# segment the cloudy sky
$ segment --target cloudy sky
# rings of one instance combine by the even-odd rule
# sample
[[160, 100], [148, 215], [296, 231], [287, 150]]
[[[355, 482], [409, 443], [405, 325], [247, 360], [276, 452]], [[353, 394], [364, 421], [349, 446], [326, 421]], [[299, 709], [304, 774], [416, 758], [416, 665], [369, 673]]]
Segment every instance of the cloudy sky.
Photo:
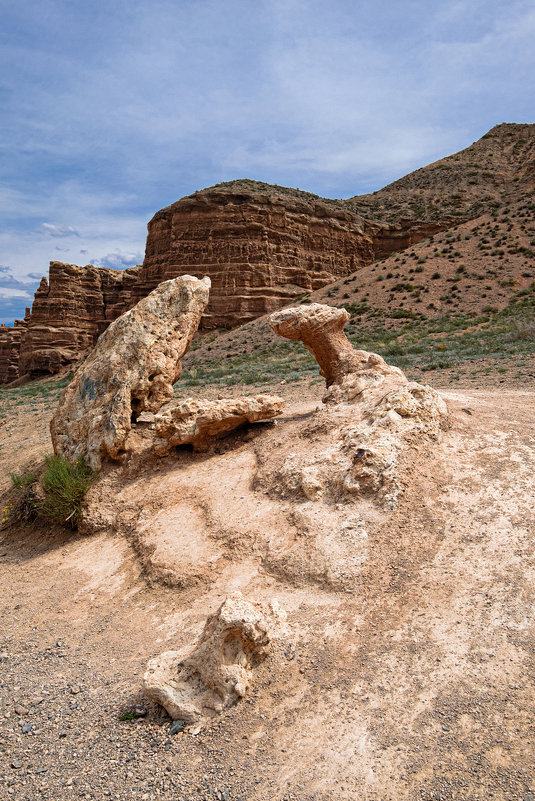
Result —
[[532, 0], [206, 0], [115, 0], [111, 3], [76, 0], [1, 0], [0, 60], [0, 323], [22, 314], [50, 260], [118, 267], [139, 263], [143, 256], [147, 222], [156, 210], [200, 188], [242, 176], [302, 188], [325, 196], [344, 197], [375, 190], [415, 168], [466, 147], [500, 121], [535, 122], [535, 5]]

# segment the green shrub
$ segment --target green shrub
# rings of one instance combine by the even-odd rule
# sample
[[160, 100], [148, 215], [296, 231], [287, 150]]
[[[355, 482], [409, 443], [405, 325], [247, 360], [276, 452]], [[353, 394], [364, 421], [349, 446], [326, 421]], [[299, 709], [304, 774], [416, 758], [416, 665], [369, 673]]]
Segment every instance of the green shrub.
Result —
[[15, 473], [9, 473], [10, 478], [14, 487], [17, 489], [24, 489], [25, 487], [33, 485], [37, 480], [37, 476], [31, 473], [25, 473], [21, 474]]
[[73, 466], [65, 459], [52, 455], [45, 458], [46, 468], [41, 480], [41, 484], [44, 495], [39, 511], [42, 516], [50, 520], [75, 527], [80, 519], [82, 512], [82, 502], [91, 484], [95, 480], [96, 476], [87, 465], [83, 458], [79, 459]]
[[35, 490], [35, 485], [37, 481], [37, 476], [31, 473], [9, 473], [10, 478], [14, 488], [18, 491], [16, 500], [12, 503], [3, 508], [1, 524], [23, 523], [23, 524], [32, 522], [37, 516], [39, 508], [39, 500]]

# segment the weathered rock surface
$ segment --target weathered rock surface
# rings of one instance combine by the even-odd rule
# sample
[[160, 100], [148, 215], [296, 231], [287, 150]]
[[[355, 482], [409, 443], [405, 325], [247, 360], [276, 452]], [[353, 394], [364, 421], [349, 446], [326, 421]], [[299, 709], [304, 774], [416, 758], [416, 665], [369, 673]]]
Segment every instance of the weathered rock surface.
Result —
[[53, 374], [77, 360], [92, 347], [111, 321], [130, 308], [133, 304], [131, 290], [138, 268], [133, 268], [123, 271], [88, 266], [83, 267], [51, 261], [48, 280], [43, 278], [35, 296], [32, 308], [20, 346], [20, 374], [29, 373], [34, 377], [44, 374]]
[[2, 324], [0, 327], [0, 384], [7, 384], [12, 382], [22, 375], [19, 371], [20, 349], [21, 341], [27, 325], [26, 320], [15, 320], [13, 328]]
[[346, 310], [319, 304], [311, 304], [282, 310], [271, 315], [269, 322], [274, 332], [293, 340], [300, 340], [315, 357], [320, 365], [320, 374], [325, 378], [328, 390], [322, 401], [328, 404], [358, 404], [358, 411], [352, 422], [339, 415], [337, 428], [329, 421], [333, 431], [332, 442], [328, 449], [311, 447], [306, 455], [288, 454], [278, 470], [270, 474], [269, 481], [281, 494], [302, 493], [310, 502], [329, 496], [331, 500], [349, 495], [377, 500], [383, 506], [395, 508], [399, 492], [398, 472], [401, 455], [416, 438], [437, 439], [447, 420], [447, 408], [437, 392], [430, 387], [411, 382], [399, 368], [389, 365], [377, 354], [355, 350], [343, 333], [343, 327], [350, 317]]
[[220, 399], [215, 401], [187, 399], [170, 406], [155, 418], [155, 430], [158, 438], [155, 444], [155, 451], [160, 455], [166, 454], [171, 448], [186, 444], [192, 444], [195, 451], [207, 451], [216, 439], [243, 424], [269, 420], [283, 413], [284, 403], [282, 398], [270, 395], [258, 395], [254, 397]]
[[208, 275], [212, 281], [211, 298], [202, 322], [203, 327], [232, 327], [278, 308], [304, 290], [314, 290], [374, 260], [373, 236], [380, 225], [370, 223], [339, 205], [278, 191], [276, 186], [259, 191], [251, 181], [251, 187], [212, 188], [185, 198], [158, 212], [149, 223], [146, 253], [137, 288], [141, 293], [159, 281], [187, 271], [199, 275]]
[[149, 661], [143, 681], [146, 694], [164, 707], [174, 720], [183, 720], [186, 724], [203, 723], [233, 705], [246, 694], [253, 677], [253, 670], [269, 653], [271, 642], [285, 616], [275, 601], [268, 610], [245, 601], [238, 592], [225, 600], [217, 612], [208, 619], [198, 644], [188, 656], [185, 651], [168, 651]]
[[269, 319], [270, 326], [277, 334], [292, 340], [301, 341], [318, 362], [320, 366], [320, 374], [325, 378], [328, 391], [323, 398], [324, 403], [338, 403], [356, 398], [363, 399], [363, 393], [369, 394], [370, 390], [385, 392], [397, 385], [405, 384], [408, 380], [399, 368], [388, 365], [382, 357], [376, 354], [354, 349], [342, 330], [351, 316], [344, 308], [337, 308], [322, 304], [315, 303], [306, 305], [284, 309], [271, 315]]
[[133, 308], [114, 321], [99, 339], [95, 348], [79, 369], [61, 397], [58, 408], [51, 422], [51, 433], [55, 453], [73, 462], [83, 456], [94, 470], [99, 469], [104, 458], [122, 459], [132, 423], [142, 411], [156, 412], [173, 396], [173, 385], [182, 373], [180, 360], [188, 348], [208, 299], [210, 283], [208, 277], [202, 280], [189, 276], [183, 276], [163, 283]]
[[261, 464], [255, 479], [255, 487], [265, 490], [270, 496], [285, 499], [300, 498], [305, 501], [329, 505], [348, 502], [352, 499], [369, 501], [385, 509], [395, 509], [402, 485], [400, 477], [407, 468], [402, 466], [411, 449], [416, 453], [440, 439], [441, 433], [448, 425], [448, 414], [446, 404], [433, 388], [415, 382], [407, 382], [387, 392], [371, 393], [354, 404], [330, 405], [305, 431], [308, 444], [306, 451], [282, 444], [274, 458]]

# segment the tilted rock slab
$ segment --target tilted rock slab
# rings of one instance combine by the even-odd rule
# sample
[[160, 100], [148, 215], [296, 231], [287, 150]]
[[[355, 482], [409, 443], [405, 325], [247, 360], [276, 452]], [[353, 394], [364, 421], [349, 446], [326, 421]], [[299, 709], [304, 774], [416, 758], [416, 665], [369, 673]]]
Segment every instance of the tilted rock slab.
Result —
[[399, 368], [387, 364], [383, 358], [377, 354], [355, 349], [344, 334], [343, 329], [351, 315], [344, 309], [316, 303], [292, 307], [273, 313], [269, 319], [269, 326], [278, 334], [289, 339], [302, 342], [307, 349], [316, 359], [320, 367], [320, 375], [325, 378], [328, 391], [323, 398], [323, 403], [337, 403], [351, 400], [358, 397], [361, 401], [366, 390], [374, 390], [380, 386], [382, 393], [408, 382], [407, 378]]
[[121, 459], [125, 452], [126, 442], [132, 423], [142, 411], [157, 412], [173, 395], [173, 385], [181, 374], [181, 359], [188, 349], [209, 297], [210, 278], [199, 279], [186, 275], [163, 283], [133, 308], [114, 321], [100, 337], [90, 355], [77, 371], [71, 383], [61, 396], [58, 408], [51, 422], [51, 433], [54, 452], [73, 463], [82, 456], [93, 470], [98, 470], [105, 458]]
[[171, 406], [155, 418], [155, 430], [158, 438], [155, 443], [155, 452], [164, 456], [171, 448], [186, 444], [192, 444], [195, 451], [207, 451], [211, 446], [215, 439], [247, 422], [251, 423], [271, 419], [283, 413], [284, 401], [281, 397], [260, 394], [254, 397], [244, 397], [236, 399], [220, 399], [215, 401], [187, 399]]
[[163, 706], [174, 720], [183, 720], [186, 724], [201, 723], [215, 716], [234, 704], [245, 695], [251, 683], [254, 669], [269, 653], [272, 640], [285, 618], [285, 614], [274, 601], [267, 611], [244, 600], [239, 592], [228, 597], [216, 613], [208, 619], [198, 644], [187, 657], [183, 651], [168, 651], [150, 660], [143, 681], [145, 692], [152, 699]]

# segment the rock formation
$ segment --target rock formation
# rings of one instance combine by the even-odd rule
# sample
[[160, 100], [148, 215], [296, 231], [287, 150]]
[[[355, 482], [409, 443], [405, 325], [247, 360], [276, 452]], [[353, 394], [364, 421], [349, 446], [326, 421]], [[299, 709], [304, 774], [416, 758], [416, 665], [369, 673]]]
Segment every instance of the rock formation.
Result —
[[137, 267], [122, 271], [90, 266], [83, 267], [59, 262], [50, 262], [49, 281], [44, 277], [37, 291], [21, 342], [19, 371], [21, 375], [27, 373], [34, 377], [44, 374], [53, 374], [75, 361], [92, 346], [110, 322], [132, 306], [131, 288], [137, 273]]
[[343, 200], [328, 200], [303, 191], [246, 180], [234, 181], [197, 192], [157, 212], [149, 223], [144, 265], [122, 272], [108, 269], [51, 263], [49, 280], [43, 279], [22, 337], [13, 334], [8, 345], [0, 346], [0, 379], [16, 370], [16, 353], [20, 340], [20, 374], [30, 373], [32, 377], [55, 372], [74, 362], [91, 347], [109, 322], [134, 305], [161, 282], [185, 274], [211, 277], [213, 291], [200, 327], [232, 327], [273, 311], [304, 292], [314, 291], [441, 231], [488, 212], [495, 216], [499, 207], [521, 201], [524, 210], [534, 189], [535, 125], [506, 124], [497, 126], [465, 150], [422, 168], [374, 193]]
[[343, 333], [343, 327], [349, 318], [347, 311], [320, 304], [311, 304], [282, 310], [271, 315], [269, 322], [275, 332], [290, 339], [300, 340], [315, 357], [320, 365], [320, 373], [326, 380], [328, 390], [322, 401], [327, 404], [359, 404], [358, 414], [353, 416], [355, 421], [338, 426], [333, 438], [336, 443], [327, 451], [317, 450], [312, 443], [306, 456], [296, 457], [291, 453], [270, 480], [283, 493], [301, 492], [310, 500], [317, 500], [326, 495], [343, 496], [350, 494], [377, 499], [381, 505], [394, 508], [399, 494], [398, 471], [400, 459], [408, 444], [417, 436], [437, 439], [447, 420], [447, 408], [437, 392], [430, 387], [409, 381], [399, 368], [389, 365], [377, 354], [355, 350]]
[[13, 327], [9, 327], [3, 324], [0, 327], [0, 384], [7, 384], [13, 382], [22, 375], [19, 371], [19, 364], [21, 340], [26, 330], [27, 323], [26, 320], [15, 320]]
[[380, 355], [360, 350], [355, 350], [343, 332], [343, 328], [350, 318], [349, 313], [344, 309], [317, 303], [284, 309], [271, 315], [269, 319], [270, 326], [277, 334], [292, 340], [301, 341], [317, 361], [320, 366], [320, 374], [325, 378], [328, 391], [323, 398], [324, 403], [335, 403], [361, 396], [364, 391], [380, 387], [383, 394], [389, 388], [406, 383], [407, 379], [399, 368], [388, 365]]
[[188, 348], [208, 299], [210, 283], [208, 277], [202, 280], [189, 276], [183, 276], [163, 283], [133, 308], [114, 321], [99, 339], [95, 348], [79, 369], [61, 397], [58, 408], [51, 422], [51, 433], [55, 453], [73, 462], [83, 456], [94, 471], [99, 469], [104, 458], [122, 459], [132, 423], [142, 411], [155, 412], [173, 396], [173, 385], [182, 373], [180, 360]]
[[272, 603], [270, 609], [263, 609], [244, 600], [239, 592], [226, 599], [214, 616], [208, 619], [198, 644], [188, 656], [182, 651], [167, 651], [150, 661], [143, 680], [146, 694], [164, 707], [174, 720], [181, 720], [188, 724], [203, 723], [233, 705], [245, 695], [252, 681], [254, 668], [268, 655], [273, 637], [285, 616], [276, 603]]
[[155, 450], [160, 456], [168, 453], [171, 448], [186, 444], [192, 444], [195, 451], [207, 451], [218, 437], [244, 424], [267, 420], [282, 414], [285, 402], [280, 397], [268, 395], [258, 395], [254, 397], [246, 397], [235, 399], [221, 399], [214, 401], [187, 399], [171, 405], [155, 418], [155, 431], [158, 438], [155, 445]]
[[261, 190], [251, 181], [248, 187], [225, 186], [203, 191], [185, 198], [158, 212], [149, 223], [145, 258], [136, 291], [143, 293], [160, 281], [188, 271], [198, 275], [208, 275], [212, 281], [211, 298], [202, 322], [203, 327], [232, 327], [274, 310], [305, 290], [313, 290], [349, 273], [374, 260], [373, 236], [381, 226], [366, 223], [362, 218], [337, 204], [270, 187]]
[[[342, 202], [329, 202], [306, 193], [274, 187], [259, 190], [255, 182], [248, 182], [247, 188], [212, 188], [182, 199], [157, 213], [149, 223], [144, 264], [124, 271], [51, 262], [48, 280], [42, 279], [22, 336], [13, 335], [9, 359], [11, 377], [28, 373], [33, 377], [54, 373], [75, 362], [91, 348], [110, 322], [134, 305], [162, 282], [184, 274], [210, 277], [212, 282], [210, 301], [201, 322], [201, 328], [234, 327], [278, 308], [305, 291], [312, 291], [345, 276], [383, 256], [431, 233], [427, 228], [418, 233], [416, 224], [407, 232], [397, 223], [387, 226], [368, 221], [344, 207]], [[0, 376], [7, 372], [6, 357], [0, 349]], [[17, 349], [20, 363], [17, 371]]]

